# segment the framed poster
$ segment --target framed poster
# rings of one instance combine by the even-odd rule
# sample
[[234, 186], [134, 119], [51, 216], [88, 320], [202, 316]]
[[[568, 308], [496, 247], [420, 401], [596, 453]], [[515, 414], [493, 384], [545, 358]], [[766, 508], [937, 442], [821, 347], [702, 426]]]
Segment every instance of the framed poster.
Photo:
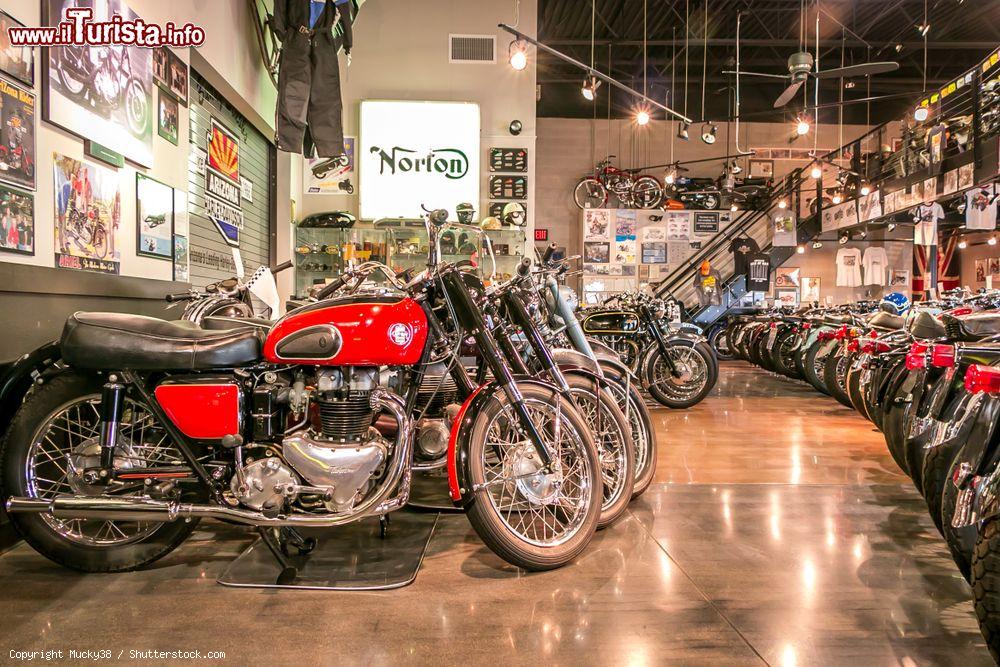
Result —
[[167, 47], [162, 46], [152, 50], [153, 78], [155, 83], [169, 90], [169, 81], [168, 76], [170, 56], [170, 52]]
[[584, 212], [584, 241], [610, 241], [611, 237], [610, 209], [589, 209]]
[[91, 271], [118, 275], [120, 269], [120, 249], [118, 245], [118, 232], [121, 221], [121, 197], [117, 172], [54, 153], [53, 167], [55, 198], [55, 251], [56, 267], [61, 268]]
[[0, 71], [33, 89], [34, 84], [34, 47], [22, 47], [11, 44], [8, 35], [8, 29], [12, 27], [24, 27], [24, 24], [14, 18], [5, 11], [0, 10], [0, 42], [3, 46], [0, 50]]
[[794, 307], [799, 305], [798, 289], [775, 289], [775, 301], [776, 305], [784, 307]]
[[[138, 165], [151, 168], [153, 156], [153, 57], [151, 49], [134, 46], [118, 47], [71, 47], [48, 47], [42, 57], [43, 115], [45, 120], [83, 138], [88, 138], [122, 155]], [[134, 22], [139, 18], [123, 0], [105, 0], [93, 4], [93, 22], [107, 22], [117, 13], [125, 22]], [[77, 0], [43, 0], [43, 21], [46, 26], [55, 26], [62, 20], [64, 9], [78, 6]]]
[[186, 282], [190, 280], [189, 261], [189, 246], [188, 237], [183, 235], [175, 234], [173, 238], [173, 280], [181, 282]]
[[171, 260], [173, 256], [174, 214], [174, 192], [172, 188], [142, 174], [137, 174], [136, 193], [137, 231], [137, 255], [166, 260]]
[[900, 289], [904, 289], [909, 288], [910, 278], [910, 271], [903, 269], [892, 269], [890, 273], [889, 287]]
[[984, 283], [988, 272], [988, 263], [986, 259], [975, 259], [975, 282], [980, 283]]
[[31, 190], [35, 189], [36, 144], [35, 127], [35, 106], [36, 98], [34, 94], [0, 79], [0, 140], [0, 180], [18, 187]]
[[176, 146], [178, 143], [178, 129], [179, 107], [178, 101], [168, 94], [161, 88], [158, 95], [158, 135]]
[[608, 263], [610, 260], [610, 242], [584, 242], [584, 257], [583, 261], [586, 263]]
[[751, 178], [773, 178], [774, 172], [774, 161], [765, 159], [749, 159], [749, 173]]
[[819, 277], [801, 277], [801, 289], [802, 301], [809, 303], [818, 303], [820, 300], [820, 291], [821, 281]]
[[355, 156], [356, 138], [345, 136], [344, 143], [344, 154], [335, 158], [305, 158], [304, 163], [304, 182], [306, 194], [329, 195], [346, 195], [353, 194], [357, 180], [355, 173]]
[[798, 267], [778, 267], [775, 271], [775, 288], [796, 288], [800, 286], [800, 273], [801, 269]]
[[188, 65], [175, 53], [171, 50], [168, 50], [167, 86], [170, 92], [182, 105], [187, 106], [189, 88]]
[[17, 191], [0, 185], [0, 251], [30, 255], [34, 255], [35, 250], [34, 235], [34, 199], [33, 195]]

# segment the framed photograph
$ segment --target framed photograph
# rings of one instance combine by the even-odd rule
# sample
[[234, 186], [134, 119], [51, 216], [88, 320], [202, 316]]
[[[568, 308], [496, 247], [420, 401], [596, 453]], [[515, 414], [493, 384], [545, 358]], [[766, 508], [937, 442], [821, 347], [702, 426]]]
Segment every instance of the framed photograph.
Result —
[[889, 287], [893, 287], [899, 289], [904, 289], [909, 287], [910, 281], [910, 271], [903, 269], [892, 269], [890, 273]]
[[820, 300], [820, 291], [821, 281], [819, 277], [803, 277], [801, 280], [801, 290], [803, 302], [810, 303], [818, 303]]
[[5, 252], [31, 255], [35, 255], [34, 204], [34, 199], [33, 195], [8, 188], [0, 184], [0, 251]]
[[176, 99], [175, 99], [161, 88], [158, 95], [158, 135], [173, 144], [178, 146], [178, 132], [179, 105]]
[[173, 280], [180, 282], [186, 282], [190, 280], [189, 259], [189, 248], [188, 237], [175, 234], [173, 238], [173, 259], [174, 263], [173, 272]]
[[797, 288], [800, 284], [800, 273], [801, 269], [798, 267], [778, 267], [775, 271], [775, 288]]
[[758, 159], [749, 159], [749, 172], [751, 178], [773, 178], [774, 174], [774, 160]]
[[984, 283], [988, 272], [988, 263], [986, 259], [975, 259], [975, 282], [980, 283]]
[[173, 242], [174, 234], [174, 192], [172, 188], [140, 173], [137, 177], [136, 192], [137, 232], [137, 255], [172, 261], [174, 254]]
[[170, 52], [167, 47], [162, 46], [152, 50], [153, 76], [154, 82], [169, 90], [170, 85], [169, 78], [169, 70]]
[[798, 289], [775, 289], [775, 303], [780, 306], [787, 307], [794, 307], [799, 304]]
[[583, 261], [587, 263], [608, 263], [610, 260], [610, 243], [604, 242], [584, 242], [584, 257]]
[[0, 180], [19, 188], [35, 190], [36, 147], [35, 124], [35, 110], [36, 98], [34, 94], [0, 79]]
[[118, 236], [121, 220], [121, 195], [117, 171], [84, 162], [55, 153], [53, 157], [53, 176], [55, 203], [55, 253], [56, 267], [118, 275], [120, 271], [120, 251]]
[[0, 71], [33, 89], [34, 84], [34, 47], [27, 47], [15, 46], [11, 44], [8, 35], [8, 29], [12, 27], [24, 27], [23, 23], [15, 19], [5, 11], [0, 10]]
[[[45, 48], [42, 57], [42, 108], [44, 120], [80, 137], [97, 142], [140, 166], [151, 167], [153, 158], [154, 111], [153, 106], [153, 55], [151, 49], [132, 46], [118, 48], [70, 46]], [[106, 22], [117, 13], [124, 21], [133, 22], [139, 18], [123, 0], [106, 0], [93, 3], [93, 22]], [[42, 0], [42, 17], [44, 25], [54, 27], [61, 21], [65, 9], [78, 6], [78, 0]]]
[[176, 53], [168, 50], [169, 56], [169, 62], [167, 74], [168, 79], [167, 83], [170, 91], [182, 105], [187, 106], [189, 86], [188, 65]]
[[989, 266], [989, 271], [988, 275], [992, 276], [996, 276], [1000, 275], [1000, 258], [996, 257], [988, 258]]

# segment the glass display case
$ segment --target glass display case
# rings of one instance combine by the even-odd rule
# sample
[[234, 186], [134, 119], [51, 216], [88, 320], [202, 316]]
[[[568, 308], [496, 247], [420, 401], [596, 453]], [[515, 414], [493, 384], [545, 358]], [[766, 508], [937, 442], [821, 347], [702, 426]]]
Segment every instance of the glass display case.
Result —
[[344, 229], [327, 227], [307, 227], [301, 226], [296, 228], [295, 254], [295, 297], [305, 297], [314, 285], [322, 284], [340, 275], [350, 262], [358, 263], [370, 260], [388, 263], [389, 240], [390, 236], [387, 230], [356, 226]]
[[[489, 278], [493, 268], [485, 248], [484, 234], [490, 238], [496, 263], [497, 277], [501, 279], [510, 278], [523, 254], [526, 236], [523, 228], [513, 227], [485, 230], [483, 234], [457, 229], [449, 229], [445, 227], [441, 237], [441, 260], [449, 262], [472, 261], [479, 265], [484, 278]], [[387, 231], [389, 238], [389, 264], [398, 271], [408, 269], [421, 270], [426, 266], [428, 251], [428, 237], [422, 220], [396, 219], [385, 219], [375, 222], [376, 229]]]

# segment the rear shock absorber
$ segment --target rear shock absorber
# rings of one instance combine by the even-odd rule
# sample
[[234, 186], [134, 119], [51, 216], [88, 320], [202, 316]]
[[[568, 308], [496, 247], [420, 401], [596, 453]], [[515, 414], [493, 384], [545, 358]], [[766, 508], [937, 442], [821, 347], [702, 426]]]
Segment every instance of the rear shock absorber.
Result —
[[100, 433], [101, 455], [101, 469], [100, 473], [102, 480], [110, 480], [114, 462], [114, 453], [118, 441], [119, 429], [124, 407], [125, 391], [125, 385], [119, 381], [118, 376], [111, 374], [103, 387], [101, 403], [101, 429]]

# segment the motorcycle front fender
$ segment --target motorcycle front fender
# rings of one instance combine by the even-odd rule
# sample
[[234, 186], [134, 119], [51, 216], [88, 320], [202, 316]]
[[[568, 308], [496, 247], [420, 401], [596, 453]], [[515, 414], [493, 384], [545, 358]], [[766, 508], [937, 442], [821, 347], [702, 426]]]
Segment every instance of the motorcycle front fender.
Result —
[[601, 375], [601, 368], [598, 361], [577, 350], [565, 348], [558, 348], [550, 350], [553, 361], [563, 370], [585, 370], [595, 375]]
[[[447, 465], [449, 492], [452, 501], [457, 507], [468, 508], [475, 499], [470, 481], [469, 450], [472, 440], [472, 434], [475, 418], [487, 403], [499, 394], [503, 396], [504, 390], [497, 379], [477, 387], [466, 399], [460, 408], [451, 427], [447, 456]], [[558, 388], [550, 384], [528, 376], [516, 375], [514, 379], [518, 385], [532, 384], [559, 393]]]
[[8, 367], [0, 377], [0, 435], [6, 432], [8, 426], [38, 374], [42, 373], [51, 368], [61, 359], [61, 353], [58, 341], [51, 341], [33, 351], [21, 356]]

